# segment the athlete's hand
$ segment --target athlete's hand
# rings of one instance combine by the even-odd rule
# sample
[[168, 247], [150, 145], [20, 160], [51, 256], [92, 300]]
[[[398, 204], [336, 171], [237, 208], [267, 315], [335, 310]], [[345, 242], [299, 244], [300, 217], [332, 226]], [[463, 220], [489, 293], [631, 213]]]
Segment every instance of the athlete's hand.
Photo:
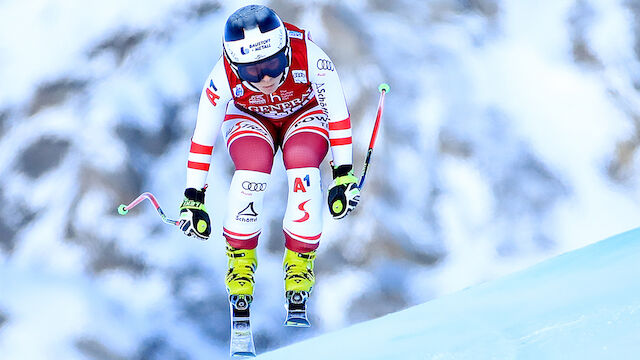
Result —
[[211, 232], [210, 218], [209, 217], [204, 206], [204, 190], [198, 190], [194, 188], [187, 188], [184, 193], [185, 197], [180, 207], [179, 228], [188, 236], [194, 235], [203, 240], [207, 240]]
[[360, 199], [360, 193], [356, 178], [353, 173], [352, 165], [342, 165], [335, 168], [333, 168], [333, 180], [328, 190], [328, 203], [330, 212], [334, 219], [339, 219], [343, 218], [352, 211], [353, 211], [358, 204]]

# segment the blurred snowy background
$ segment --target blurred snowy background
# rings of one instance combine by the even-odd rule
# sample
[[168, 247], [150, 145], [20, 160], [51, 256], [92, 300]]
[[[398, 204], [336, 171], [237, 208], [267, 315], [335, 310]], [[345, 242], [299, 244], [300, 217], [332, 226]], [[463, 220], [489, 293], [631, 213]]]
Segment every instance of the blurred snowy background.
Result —
[[[356, 170], [360, 172], [375, 115], [378, 83], [390, 83], [383, 122], [359, 211], [339, 223], [327, 217], [317, 264], [318, 281], [311, 305], [312, 329], [284, 329], [281, 221], [286, 203], [286, 177], [278, 156], [266, 202], [267, 226], [261, 239], [254, 311], [256, 348], [262, 352], [404, 308], [529, 266], [541, 260], [638, 226], [640, 196], [640, 0], [584, 0], [280, 1], [252, 1], [272, 6], [284, 20], [310, 30], [316, 42], [332, 57], [341, 76], [354, 127]], [[1, 0], [0, 9], [0, 359], [187, 359], [222, 358], [228, 353], [229, 319], [223, 279], [226, 266], [221, 226], [233, 166], [219, 141], [208, 181], [207, 206], [213, 219], [214, 235], [207, 243], [188, 238], [160, 221], [154, 209], [145, 202], [123, 218], [115, 210], [144, 191], [154, 192], [168, 215], [175, 218], [184, 187], [187, 154], [202, 84], [221, 53], [221, 33], [226, 17], [247, 1], [157, 1]], [[328, 184], [329, 170], [325, 163], [324, 180]]]

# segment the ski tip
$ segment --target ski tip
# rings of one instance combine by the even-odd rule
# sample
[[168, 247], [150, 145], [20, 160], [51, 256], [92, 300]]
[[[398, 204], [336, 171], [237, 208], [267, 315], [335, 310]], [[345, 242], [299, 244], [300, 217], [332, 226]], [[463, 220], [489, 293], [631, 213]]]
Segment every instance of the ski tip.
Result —
[[257, 355], [253, 352], [236, 352], [231, 354], [231, 357], [234, 358], [238, 359], [239, 358], [255, 358], [256, 356]]
[[128, 210], [126, 210], [126, 205], [122, 204], [118, 207], [118, 213], [121, 215], [126, 215], [128, 212]]
[[290, 319], [285, 321], [284, 325], [288, 327], [296, 327], [307, 328], [311, 327], [309, 321], [301, 319]]
[[379, 92], [389, 92], [390, 90], [390, 86], [386, 83], [381, 83], [378, 88]]

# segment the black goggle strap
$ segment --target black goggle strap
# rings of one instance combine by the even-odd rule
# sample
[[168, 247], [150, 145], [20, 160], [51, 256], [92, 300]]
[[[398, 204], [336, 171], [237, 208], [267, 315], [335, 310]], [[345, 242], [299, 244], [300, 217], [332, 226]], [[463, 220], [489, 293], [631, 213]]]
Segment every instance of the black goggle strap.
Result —
[[226, 51], [226, 50], [223, 49], [223, 54], [225, 58], [229, 64], [233, 72], [237, 77], [241, 79], [239, 75], [239, 71], [237, 65], [232, 61], [231, 60]]
[[291, 66], [292, 58], [290, 42], [290, 38], [288, 35], [288, 30], [285, 31], [287, 37], [286, 41], [285, 50], [285, 56], [287, 60], [287, 65], [285, 66], [284, 73], [279, 85], [283, 84], [286, 80], [288, 75], [290, 66]]
[[239, 80], [241, 81], [242, 85], [243, 85], [252, 91], [257, 92], [259, 92], [259, 89], [258, 89], [253, 86], [249, 82], [244, 80], [240, 77], [238, 68], [236, 64], [232, 61], [231, 60], [226, 51], [226, 50], [223, 49], [223, 54], [230, 66], [232, 71]]

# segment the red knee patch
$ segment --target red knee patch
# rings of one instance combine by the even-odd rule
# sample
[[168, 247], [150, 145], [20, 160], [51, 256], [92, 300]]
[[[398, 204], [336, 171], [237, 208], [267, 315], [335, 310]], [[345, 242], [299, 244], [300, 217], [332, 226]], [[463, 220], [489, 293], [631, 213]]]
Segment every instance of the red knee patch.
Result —
[[274, 155], [270, 144], [261, 138], [252, 136], [247, 136], [236, 140], [230, 145], [229, 152], [231, 157], [237, 170], [245, 170], [256, 171], [266, 173], [270, 173], [273, 165], [273, 159]]
[[328, 144], [326, 139], [321, 135], [311, 132], [300, 132], [290, 137], [285, 143], [283, 147], [283, 160], [286, 169], [302, 168], [309, 167], [319, 167], [322, 161], [326, 155], [328, 150]]

